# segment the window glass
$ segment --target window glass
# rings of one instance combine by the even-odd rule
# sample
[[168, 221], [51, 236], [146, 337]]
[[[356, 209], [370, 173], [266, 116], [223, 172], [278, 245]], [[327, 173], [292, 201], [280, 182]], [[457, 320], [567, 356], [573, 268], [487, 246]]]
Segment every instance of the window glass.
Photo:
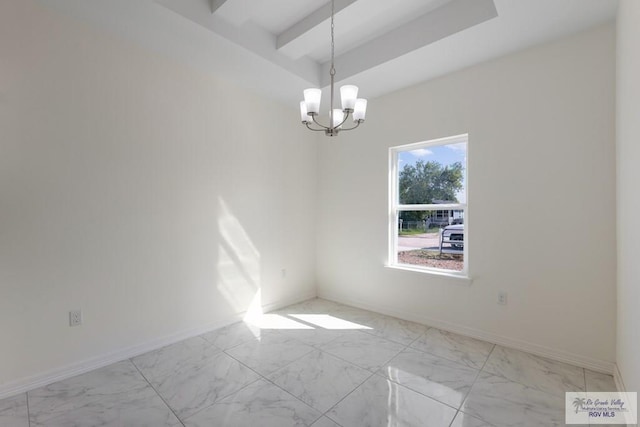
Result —
[[409, 266], [427, 271], [431, 270], [446, 271], [454, 273], [466, 273], [467, 250], [466, 245], [468, 230], [466, 222], [467, 212], [467, 135], [390, 148], [391, 165], [390, 202], [391, 207], [390, 226], [390, 266]]

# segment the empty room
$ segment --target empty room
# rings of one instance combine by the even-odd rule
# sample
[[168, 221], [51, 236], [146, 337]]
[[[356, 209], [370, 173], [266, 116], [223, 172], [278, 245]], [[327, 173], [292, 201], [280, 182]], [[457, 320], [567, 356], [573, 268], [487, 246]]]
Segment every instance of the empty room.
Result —
[[637, 425], [640, 372], [640, 166], [640, 0], [0, 0], [0, 427], [183, 426], [443, 427]]

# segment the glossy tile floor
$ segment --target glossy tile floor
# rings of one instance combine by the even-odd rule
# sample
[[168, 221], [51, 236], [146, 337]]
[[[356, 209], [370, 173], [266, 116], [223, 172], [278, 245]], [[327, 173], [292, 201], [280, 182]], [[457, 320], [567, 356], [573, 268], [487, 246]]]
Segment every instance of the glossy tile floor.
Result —
[[318, 427], [411, 426], [457, 427], [504, 426], [564, 426], [564, 391], [615, 391], [612, 377], [440, 330], [319, 299], [314, 299], [260, 317], [251, 324], [243, 322], [11, 398], [0, 401], [0, 427], [139, 426], [244, 426], [261, 427], [310, 426]]

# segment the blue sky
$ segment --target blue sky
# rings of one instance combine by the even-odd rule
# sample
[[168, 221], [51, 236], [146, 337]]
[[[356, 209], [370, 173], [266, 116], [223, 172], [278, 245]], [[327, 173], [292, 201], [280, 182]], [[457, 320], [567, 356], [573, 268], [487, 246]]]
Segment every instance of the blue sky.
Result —
[[[407, 164], [414, 165], [418, 160], [429, 161], [434, 161], [444, 165], [449, 165], [457, 162], [461, 162], [465, 168], [466, 164], [465, 158], [467, 153], [467, 147], [466, 143], [453, 144], [434, 146], [422, 148], [410, 151], [403, 151], [398, 153], [398, 169], [400, 170]], [[457, 193], [459, 202], [466, 203], [466, 188]], [[465, 171], [465, 181], [466, 179], [466, 169]]]

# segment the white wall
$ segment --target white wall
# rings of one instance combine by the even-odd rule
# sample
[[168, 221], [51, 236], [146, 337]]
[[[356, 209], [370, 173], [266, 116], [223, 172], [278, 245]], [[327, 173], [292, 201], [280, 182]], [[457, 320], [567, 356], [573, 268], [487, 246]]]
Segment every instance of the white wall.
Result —
[[[341, 134], [336, 141], [326, 141], [320, 150], [320, 186], [318, 240], [318, 292], [321, 296], [374, 309], [603, 370], [612, 370], [615, 357], [615, 156], [614, 127], [615, 29], [609, 25], [486, 63], [370, 101], [367, 122], [356, 132]], [[388, 147], [469, 132], [469, 266], [473, 282], [469, 287], [455, 280], [387, 268]], [[508, 291], [508, 306], [496, 305], [498, 290]]]
[[[316, 179], [316, 140], [298, 124], [296, 109], [276, 104], [229, 84], [95, 31], [41, 8], [31, 1], [19, 0], [0, 2], [0, 260], [0, 396], [66, 372], [84, 361], [99, 363], [109, 356], [156, 344], [235, 319], [261, 290], [261, 303], [270, 307], [315, 295], [315, 247], [305, 236], [314, 236]], [[85, 324], [75, 328], [68, 327], [68, 310], [82, 308]], [[281, 268], [288, 269], [284, 280]]]
[[640, 251], [640, 230], [638, 226], [640, 215], [640, 194], [638, 190], [640, 179], [640, 82], [640, 2], [633, 0], [621, 0], [619, 7], [617, 21], [617, 127], [617, 212], [618, 216], [617, 229], [618, 234], [617, 247], [618, 264], [617, 277], [617, 363], [624, 386], [628, 391], [640, 391], [640, 311], [637, 307], [640, 303], [640, 265], [638, 258]]

